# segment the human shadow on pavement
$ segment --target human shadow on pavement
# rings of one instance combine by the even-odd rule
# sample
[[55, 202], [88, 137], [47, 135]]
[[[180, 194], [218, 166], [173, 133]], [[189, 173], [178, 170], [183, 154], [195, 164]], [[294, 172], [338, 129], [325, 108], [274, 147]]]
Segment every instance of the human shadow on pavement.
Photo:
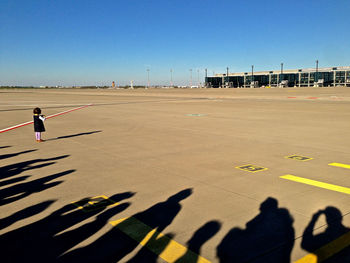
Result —
[[56, 140], [69, 138], [76, 137], [80, 136], [93, 134], [96, 133], [103, 132], [100, 130], [98, 131], [94, 131], [81, 133], [75, 134], [70, 135], [62, 136], [55, 138], [48, 139], [45, 141], [51, 141]]
[[201, 248], [204, 244], [206, 242], [210, 239], [219, 231], [221, 227], [221, 223], [217, 221], [213, 220], [208, 222], [198, 229], [187, 243], [188, 247], [187, 246], [187, 251], [185, 254], [175, 261], [175, 263], [196, 263], [201, 252], [200, 250]]
[[4, 180], [0, 181], [0, 187], [6, 186], [7, 185], [17, 183], [23, 181], [24, 181], [30, 177], [31, 176], [19, 176], [21, 177], [11, 178], [13, 179]]
[[293, 219], [287, 209], [278, 207], [278, 201], [274, 198], [270, 197], [260, 204], [260, 213], [250, 221], [246, 223], [246, 228], [242, 229], [237, 227], [231, 229], [218, 246], [217, 249], [217, 253], [220, 263], [227, 262], [257, 262], [266, 263], [268, 262], [289, 263], [292, 249], [294, 245], [294, 236]]
[[[65, 158], [66, 158], [70, 155], [63, 155], [61, 156], [44, 159], [35, 159], [27, 161], [17, 163], [0, 167], [0, 179], [3, 179], [21, 174], [23, 172], [31, 170], [36, 169], [42, 168], [56, 163], [53, 161], [59, 160]], [[37, 163], [41, 163], [42, 164], [37, 164]]]
[[[88, 262], [118, 262], [135, 249], [139, 244], [147, 235], [152, 234], [152, 236], [135, 257], [131, 262], [156, 262], [159, 254], [151, 252], [146, 249], [150, 240], [155, 241], [152, 245], [158, 253], [167, 245], [169, 239], [159, 234], [169, 225], [170, 225], [182, 208], [180, 202], [188, 197], [192, 194], [192, 189], [189, 188], [181, 191], [171, 196], [165, 201], [156, 204], [147, 209], [132, 216], [122, 221], [101, 237], [89, 245], [74, 250], [64, 255], [60, 258], [60, 262], [77, 262], [81, 261]], [[168, 235], [172, 238], [172, 233]], [[163, 240], [168, 240], [164, 243]]]
[[31, 149], [33, 150], [28, 150], [20, 152], [9, 154], [0, 155], [0, 160], [3, 159], [5, 159], [17, 156], [23, 154], [33, 152], [38, 150], [36, 149]]
[[[133, 258], [127, 261], [127, 263], [141, 263], [145, 262], [150, 263], [157, 263], [157, 260], [162, 251], [167, 247], [171, 240], [175, 235], [172, 233], [167, 233], [166, 235], [162, 235], [160, 236], [158, 232], [154, 232], [150, 238], [145, 245], [138, 252]], [[152, 247], [152, 251], [148, 248]]]
[[18, 221], [28, 218], [41, 212], [47, 209], [51, 204], [55, 202], [54, 200], [48, 200], [32, 206], [28, 207], [25, 208], [17, 212], [16, 212], [9, 216], [4, 218], [0, 219], [0, 229], [3, 229], [17, 222]]
[[[94, 211], [85, 212], [73, 204], [69, 204], [53, 212], [49, 215], [42, 219], [12, 231], [6, 233], [0, 236], [0, 242], [2, 262], [56, 262], [58, 257], [81, 242], [93, 235], [105, 225], [111, 217], [125, 210], [131, 204], [127, 203], [122, 203], [108, 209], [108, 207], [100, 207]], [[112, 196], [109, 198], [116, 202], [122, 201], [124, 199], [130, 197], [135, 193], [127, 192]], [[92, 217], [96, 216], [94, 220], [86, 224], [82, 224], [83, 221]], [[72, 229], [76, 224], [80, 224], [79, 226]]]
[[56, 186], [64, 181], [57, 181], [49, 183], [48, 182], [74, 172], [76, 170], [68, 170], [66, 171], [54, 174], [38, 179], [23, 183], [19, 183], [0, 190], [0, 205], [5, 205], [15, 201], [19, 200], [28, 196], [34, 193], [40, 192], [47, 189]]
[[[305, 228], [302, 239], [301, 247], [307, 251], [312, 253], [316, 255], [318, 260], [317, 262], [350, 262], [350, 244], [341, 244], [346, 246], [338, 255], [338, 253], [333, 256], [324, 249], [322, 250], [319, 249], [335, 240], [350, 231], [350, 229], [346, 227], [342, 224], [342, 215], [339, 209], [335, 207], [329, 206], [324, 209], [325, 210], [320, 210], [313, 215], [307, 227]], [[321, 215], [324, 215], [327, 223], [327, 228], [322, 232], [314, 235], [315, 225], [317, 221]]]
[[9, 148], [13, 146], [11, 146], [0, 146], [0, 149]]

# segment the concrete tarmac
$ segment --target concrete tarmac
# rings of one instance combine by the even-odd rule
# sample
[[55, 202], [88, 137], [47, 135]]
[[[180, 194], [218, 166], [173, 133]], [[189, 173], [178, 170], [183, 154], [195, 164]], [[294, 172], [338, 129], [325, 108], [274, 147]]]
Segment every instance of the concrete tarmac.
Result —
[[[24, 259], [16, 251], [27, 251], [25, 260], [73, 262], [276, 262], [348, 262], [350, 256], [346, 234], [350, 226], [350, 88], [218, 89], [171, 89], [99, 90], [53, 89], [0, 90], [0, 130], [32, 120], [32, 109], [39, 106], [45, 115], [51, 115], [89, 104], [93, 105], [46, 120], [42, 143], [36, 143], [32, 124], [0, 133], [0, 244], [4, 249], [3, 262], [18, 262]], [[308, 254], [312, 261], [301, 261]], [[296, 177], [281, 177], [289, 174]]]

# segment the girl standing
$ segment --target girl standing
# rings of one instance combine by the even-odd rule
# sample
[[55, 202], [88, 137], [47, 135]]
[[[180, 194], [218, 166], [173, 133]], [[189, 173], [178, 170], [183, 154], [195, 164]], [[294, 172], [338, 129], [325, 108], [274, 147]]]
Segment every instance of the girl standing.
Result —
[[45, 132], [44, 122], [46, 118], [45, 117], [44, 115], [40, 115], [41, 113], [41, 109], [37, 107], [33, 111], [34, 128], [36, 140], [37, 142], [41, 142], [45, 141], [41, 139], [41, 132]]

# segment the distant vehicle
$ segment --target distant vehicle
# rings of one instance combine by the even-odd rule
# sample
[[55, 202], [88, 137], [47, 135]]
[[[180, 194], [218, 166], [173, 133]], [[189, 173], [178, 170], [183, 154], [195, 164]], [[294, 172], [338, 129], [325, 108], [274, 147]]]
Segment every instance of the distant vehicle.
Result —
[[323, 87], [324, 85], [324, 79], [319, 79], [318, 81], [314, 83], [314, 86], [317, 87]]
[[282, 80], [280, 84], [279, 83], [279, 87], [280, 87], [284, 88], [282, 87], [288, 87], [288, 80]]

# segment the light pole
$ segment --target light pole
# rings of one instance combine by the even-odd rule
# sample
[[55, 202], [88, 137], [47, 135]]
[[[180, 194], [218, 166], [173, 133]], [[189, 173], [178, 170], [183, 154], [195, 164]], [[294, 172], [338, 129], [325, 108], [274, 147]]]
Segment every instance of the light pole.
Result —
[[251, 85], [253, 84], [254, 86], [252, 87], [255, 87], [254, 82], [254, 65], [250, 66], [252, 67], [252, 75], [251, 73], [252, 78]]
[[173, 74], [172, 76], [173, 71], [174, 70], [170, 69], [171, 76], [171, 80], [170, 87], [174, 86], [173, 85]]
[[315, 81], [317, 84], [318, 80], [318, 65], [319, 61], [317, 59], [316, 61], [316, 68]]
[[281, 63], [281, 72], [280, 83], [282, 83], [283, 79], [283, 63]]
[[148, 89], [150, 86], [149, 73], [150, 69], [148, 68], [147, 67], [148, 80], [147, 85]]
[[226, 81], [228, 86], [229, 80], [229, 68], [227, 67], [226, 69], [227, 73], [226, 74], [226, 78], [227, 80]]
[[197, 69], [197, 79], [198, 89], [200, 87], [199, 74], [199, 69]]
[[192, 69], [188, 70], [190, 71], [190, 89], [192, 86]]
[[208, 76], [207, 67], [205, 70], [205, 82], [204, 86], [206, 89], [208, 85], [207, 80]]

